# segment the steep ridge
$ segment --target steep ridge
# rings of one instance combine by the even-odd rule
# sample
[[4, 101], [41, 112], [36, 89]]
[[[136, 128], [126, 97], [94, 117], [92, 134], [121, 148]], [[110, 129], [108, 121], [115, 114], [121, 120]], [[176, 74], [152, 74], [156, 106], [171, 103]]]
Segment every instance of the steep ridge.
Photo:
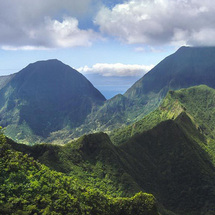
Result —
[[173, 90], [195, 86], [203, 84], [213, 88], [215, 88], [215, 47], [181, 47], [173, 54], [167, 57], [158, 64], [149, 72], [145, 75], [139, 80], [130, 88], [127, 91], [124, 95], [127, 98], [131, 98], [135, 100], [137, 105], [144, 105], [142, 113], [138, 110], [133, 109], [139, 119], [143, 114], [148, 113], [154, 109], [159, 105], [161, 101], [166, 95], [169, 90]]
[[120, 156], [120, 151], [111, 142], [107, 134], [101, 133], [97, 133], [95, 134], [85, 135], [77, 140], [63, 146], [47, 144], [43, 144], [31, 146], [27, 146], [22, 144], [18, 144], [10, 140], [9, 142], [13, 149], [25, 153], [54, 170], [62, 172], [76, 177], [84, 185], [94, 186], [106, 193], [115, 196], [131, 196], [141, 190], [140, 188], [126, 171], [128, 169], [132, 170], [128, 162], [124, 158]]
[[35, 160], [27, 155], [14, 150], [10, 147], [2, 134], [0, 134], [0, 180], [1, 184], [0, 189], [0, 214], [8, 215], [13, 214], [62, 214], [83, 215], [87, 214], [92, 215], [122, 215], [120, 214], [127, 215], [133, 214], [142, 215], [158, 215], [157, 204], [156, 200], [152, 195], [140, 192], [131, 198], [114, 198], [111, 196], [106, 195], [90, 186], [84, 186], [79, 183], [78, 179], [50, 169], [44, 165], [39, 163]]
[[204, 135], [206, 140], [206, 149], [215, 163], [215, 140], [214, 142], [215, 134], [214, 126], [215, 116], [214, 114], [215, 110], [215, 90], [204, 85], [197, 86], [188, 88], [175, 91], [170, 91], [165, 98], [162, 103], [157, 109], [146, 116], [141, 120], [128, 127], [114, 130], [110, 135], [111, 140], [115, 145], [119, 145], [125, 142], [130, 138], [135, 135], [152, 128], [161, 122], [170, 119], [175, 119], [178, 115], [184, 111], [188, 114], [191, 119], [195, 122], [196, 126], [200, 133]]
[[10, 74], [12, 75], [0, 76], [0, 89], [1, 89], [13, 78], [15, 74]]
[[113, 130], [110, 134], [110, 137], [112, 141], [115, 145], [119, 145], [125, 142], [130, 138], [135, 135], [143, 132], [153, 128], [155, 126], [161, 122], [164, 121], [177, 118], [185, 109], [181, 103], [176, 99], [172, 97], [173, 91], [170, 91], [165, 98], [160, 106], [155, 110], [147, 115], [142, 119], [126, 127], [121, 128]]
[[0, 124], [6, 128], [6, 134], [15, 140], [32, 142], [46, 138], [51, 132], [65, 128], [73, 128], [81, 125], [84, 121], [87, 115], [97, 106], [102, 104], [105, 100], [104, 96], [80, 73], [68, 66], [57, 60], [50, 60], [46, 61], [40, 61], [29, 65], [19, 72], [15, 74], [13, 78], [0, 90]]
[[[215, 153], [214, 129], [213, 122], [214, 124], [215, 90], [203, 85], [175, 91], [170, 91], [165, 98], [159, 108], [146, 116], [141, 120], [126, 128], [116, 130], [112, 133], [111, 138], [114, 143], [118, 145], [120, 149], [131, 156], [136, 158], [136, 163], [133, 163], [133, 169], [137, 170], [135, 176], [132, 174], [138, 184], [144, 188], [146, 192], [153, 193], [159, 201], [163, 203], [165, 207], [175, 212], [183, 214], [185, 213], [196, 214], [213, 214], [215, 210], [213, 202], [215, 197], [214, 187], [215, 161], [214, 157]], [[151, 165], [144, 165], [144, 163], [150, 163], [151, 160]], [[141, 168], [140, 163], [147, 168]]]
[[[198, 130], [199, 128], [202, 133], [204, 129], [204, 135], [210, 134], [211, 136], [214, 132], [213, 122], [214, 122], [215, 100], [214, 101], [215, 94], [215, 90], [205, 85], [198, 86], [192, 87], [175, 91], [169, 91], [159, 107], [155, 110], [143, 118], [132, 125], [125, 128], [119, 129], [114, 130], [110, 135], [112, 140], [115, 144], [120, 144], [123, 139], [120, 139], [120, 132], [122, 137], [124, 136], [125, 140], [133, 135], [147, 130], [153, 128], [157, 124], [162, 121], [170, 119], [175, 119], [181, 112], [186, 111], [187, 114], [192, 117], [199, 126]], [[115, 135], [119, 139], [117, 140], [115, 139]]]
[[134, 136], [126, 143], [118, 147], [126, 154], [134, 157], [136, 162], [132, 163], [133, 167], [136, 173], [133, 177], [139, 186], [143, 188], [147, 192], [151, 193], [168, 209], [178, 214], [212, 214], [215, 210], [215, 168], [210, 156], [203, 146], [206, 142], [205, 137], [197, 130], [195, 125], [184, 111], [174, 120], [168, 120], [162, 122], [150, 130], [144, 132]]

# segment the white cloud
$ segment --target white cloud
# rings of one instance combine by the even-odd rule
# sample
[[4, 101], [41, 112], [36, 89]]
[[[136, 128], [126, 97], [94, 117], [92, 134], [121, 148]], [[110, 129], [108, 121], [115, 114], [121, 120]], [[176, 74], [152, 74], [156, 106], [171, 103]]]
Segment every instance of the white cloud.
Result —
[[[153, 46], [164, 45], [166, 44], [171, 45], [215, 45], [214, 34], [215, 36], [215, 1], [207, 0], [125, 0], [124, 3], [116, 4], [116, 2], [123, 2], [122, 0], [113, 2], [111, 8], [105, 6], [101, 7], [103, 1], [99, 0], [39, 0], [35, 1], [25, 0], [0, 0], [0, 27], [1, 31], [0, 38], [0, 48], [13, 50], [22, 49], [26, 50], [31, 49], [38, 49], [61, 48], [79, 46], [89, 46], [96, 39], [101, 38], [98, 34], [102, 33], [106, 36], [113, 36], [118, 38], [128, 44], [136, 44]], [[94, 24], [99, 26], [100, 32], [95, 32], [92, 19], [94, 17]], [[143, 51], [139, 48], [137, 48], [136, 51]]]
[[150, 66], [144, 65], [135, 65], [137, 64], [131, 65], [123, 64], [119, 63], [113, 64], [97, 63], [91, 67], [86, 66], [78, 68], [77, 70], [82, 73], [85, 74], [98, 74], [104, 76], [121, 76], [119, 77], [128, 76], [142, 76], [155, 66], [153, 65], [148, 65]]
[[34, 46], [22, 46], [18, 47], [14, 46], [4, 46], [4, 45], [0, 48], [3, 50], [13, 51], [22, 50], [49, 50], [45, 47], [37, 46], [38, 47]]
[[129, 0], [117, 5], [111, 9], [104, 7], [100, 10], [96, 17], [94, 22], [100, 27], [100, 31], [104, 34], [114, 36], [129, 44], [138, 44], [161, 45], [167, 44], [180, 45], [215, 45], [214, 35], [215, 33], [215, 1], [207, 0], [201, 1], [203, 0]]
[[46, 17], [40, 25], [36, 27], [30, 27], [24, 30], [23, 34], [21, 36], [17, 42], [15, 39], [14, 43], [7, 43], [10, 45], [2, 45], [1, 48], [7, 50], [19, 50], [17, 49], [26, 50], [33, 50], [55, 48], [65, 48], [79, 46], [87, 46], [91, 45], [92, 41], [99, 38], [99, 35], [92, 30], [83, 30], [79, 29], [78, 24], [78, 20], [72, 17], [65, 17], [62, 22], [57, 20], [53, 20], [49, 17]]
[[92, 14], [93, 9], [97, 8], [94, 3], [98, 0], [60, 0], [62, 1], [54, 0], [39, 0], [35, 1], [23, 0], [0, 0], [0, 27], [1, 31], [0, 38], [0, 47], [4, 49], [16, 50], [21, 49], [25, 50], [34, 49], [61, 48], [79, 46], [87, 46], [91, 45], [92, 41], [99, 38], [97, 33], [90, 29], [80, 29], [79, 26], [78, 18], [85, 19], [89, 18]]
[[96, 33], [91, 30], [82, 30], [78, 28], [78, 20], [74, 18], [70, 17], [66, 17], [62, 22], [60, 22], [56, 20], [52, 20], [49, 18], [47, 18], [45, 24], [46, 24], [45, 28], [46, 34], [50, 36], [50, 38], [53, 42], [53, 45], [59, 47], [67, 47], [82, 46], [86, 46], [91, 45], [91, 43], [94, 39], [98, 37]]

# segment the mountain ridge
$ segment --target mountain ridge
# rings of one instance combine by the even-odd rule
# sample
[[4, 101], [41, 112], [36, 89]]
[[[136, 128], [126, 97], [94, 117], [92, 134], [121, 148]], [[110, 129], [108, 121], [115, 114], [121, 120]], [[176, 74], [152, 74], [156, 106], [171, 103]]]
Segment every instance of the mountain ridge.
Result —
[[[175, 90], [203, 84], [207, 85], [210, 87], [215, 88], [215, 47], [181, 47], [176, 52], [169, 56], [168, 56], [147, 73], [133, 85], [122, 95], [117, 95], [111, 99], [106, 101], [103, 106], [99, 107], [97, 111], [89, 114], [84, 124], [78, 128], [70, 132], [70, 138], [82, 135], [81, 130], [85, 133], [104, 131], [109, 133], [116, 128], [120, 127], [124, 127], [141, 119], [159, 106], [169, 90]], [[55, 135], [52, 136], [51, 140], [55, 140]]]

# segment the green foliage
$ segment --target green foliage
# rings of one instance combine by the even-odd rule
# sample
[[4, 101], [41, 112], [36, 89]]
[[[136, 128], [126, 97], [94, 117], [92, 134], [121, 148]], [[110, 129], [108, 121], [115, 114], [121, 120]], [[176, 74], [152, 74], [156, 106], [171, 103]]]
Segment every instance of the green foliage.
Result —
[[120, 145], [119, 148], [123, 151], [125, 156], [129, 159], [128, 154], [135, 159], [129, 161], [133, 168], [133, 173], [129, 171], [129, 172], [142, 188], [155, 195], [159, 202], [163, 204], [165, 208], [180, 214], [206, 214], [209, 210], [215, 211], [215, 186], [214, 182], [215, 178], [214, 167], [210, 157], [204, 147], [201, 146], [205, 144], [204, 136], [197, 130], [195, 125], [185, 112], [183, 112], [174, 120], [169, 120], [162, 122], [150, 130], [146, 131], [134, 136], [124, 144]]
[[37, 160], [54, 170], [65, 173], [76, 179], [84, 186], [95, 187], [93, 188], [112, 196], [130, 196], [141, 190], [139, 186], [134, 181], [126, 172], [119, 150], [112, 144], [107, 134], [101, 133], [96, 133], [98, 134], [86, 135], [73, 142], [63, 145], [63, 146], [47, 144], [35, 145], [31, 147], [15, 143], [11, 141], [10, 142], [13, 148], [24, 153], [30, 154], [32, 156]]
[[78, 181], [78, 180], [61, 173], [51, 170], [47, 167], [38, 163], [32, 158], [19, 152], [11, 150], [8, 144], [0, 143], [5, 146], [0, 148], [0, 214], [48, 214], [53, 214], [91, 215], [110, 215], [131, 214], [131, 211], [135, 211], [137, 215], [142, 215], [143, 213], [147, 215], [158, 215], [154, 197], [151, 195], [140, 193], [131, 198], [117, 199], [107, 196], [89, 187], [85, 189]]
[[[153, 194], [164, 207], [179, 214], [187, 214], [196, 215], [213, 213], [215, 209], [215, 172], [213, 144], [214, 124], [215, 90], [204, 86], [200, 86], [178, 91], [170, 91], [158, 109], [148, 115], [140, 121], [124, 129], [116, 130], [111, 136], [117, 146], [113, 145], [107, 135], [103, 133], [85, 135], [78, 139], [63, 146], [46, 144], [36, 145], [31, 147], [18, 144], [8, 140], [9, 144], [5, 144], [1, 151], [13, 153], [9, 160], [4, 160], [1, 165], [8, 163], [11, 174], [2, 172], [2, 176], [6, 175], [7, 179], [1, 178], [5, 185], [3, 195], [7, 194], [10, 200], [10, 194], [6, 187], [13, 191], [15, 196], [24, 185], [13, 183], [18, 181], [25, 183], [29, 180], [32, 184], [34, 192], [43, 194], [45, 203], [49, 207], [44, 208], [38, 204], [34, 196], [29, 210], [41, 209], [48, 214], [53, 212], [64, 213], [65, 203], [80, 211], [77, 214], [156, 214], [157, 207], [153, 195], [140, 193], [134, 197], [130, 196], [143, 190]], [[44, 167], [48, 170], [46, 175], [43, 171], [38, 178], [37, 173], [43, 165], [36, 163], [38, 167], [33, 174], [33, 178], [28, 178], [27, 171], [19, 170], [24, 163], [20, 165], [23, 155], [14, 154], [10, 147], [17, 151], [25, 152], [50, 168]], [[53, 205], [52, 196], [52, 191], [60, 198], [58, 195], [63, 195], [63, 198], [68, 199], [68, 203], [60, 201], [60, 205]], [[48, 184], [39, 180], [43, 178], [53, 184], [54, 188], [50, 191]], [[64, 178], [72, 183], [72, 188], [64, 186], [65, 182], [59, 179]], [[12, 214], [14, 207], [18, 207], [14, 199], [13, 203], [17, 206], [7, 206], [5, 199], [4, 203]], [[164, 209], [159, 205], [160, 214], [173, 214]], [[62, 185], [62, 187], [55, 186], [55, 182]], [[26, 210], [23, 206], [18, 210], [22, 211]], [[44, 192], [40, 191], [41, 185]], [[30, 201], [28, 198], [22, 201]], [[73, 198], [72, 203], [69, 198]]]
[[147, 115], [142, 119], [131, 125], [124, 128], [115, 129], [110, 133], [110, 137], [112, 141], [115, 145], [119, 145], [126, 142], [129, 138], [137, 134], [139, 134], [150, 129], [151, 129], [158, 124], [163, 121], [171, 119], [175, 119], [180, 113], [184, 111], [184, 109], [182, 105], [176, 100], [171, 97], [169, 93], [165, 98], [160, 106], [154, 111]]
[[[115, 130], [111, 134], [111, 140], [124, 151], [126, 156], [133, 155], [137, 161], [132, 163], [133, 169], [142, 169], [135, 174], [130, 173], [136, 180], [143, 184], [143, 187], [146, 188], [145, 184], [148, 184], [148, 189], [168, 208], [178, 212], [185, 213], [177, 209], [178, 205], [174, 205], [171, 199], [177, 199], [177, 204], [184, 202], [185, 205], [182, 208], [189, 210], [194, 201], [198, 202], [198, 208], [201, 204], [200, 210], [204, 210], [203, 200], [203, 196], [211, 202], [215, 194], [210, 195], [207, 193], [214, 193], [214, 186], [212, 181], [214, 181], [215, 151], [214, 131], [215, 101], [215, 90], [206, 86], [202, 86], [193, 87], [176, 91], [170, 91], [165, 98], [160, 106], [154, 111], [146, 116], [141, 120], [128, 127]], [[180, 187], [175, 194], [166, 192], [168, 190], [176, 190]], [[190, 214], [198, 214], [197, 210], [191, 209]], [[161, 191], [155, 186], [166, 187]], [[205, 191], [204, 185], [208, 187], [208, 191]], [[214, 203], [210, 203], [214, 211]], [[180, 192], [185, 198], [179, 197]], [[169, 201], [167, 196], [172, 196]], [[159, 195], [163, 195], [163, 197], [158, 198]], [[175, 178], [180, 178], [179, 182]], [[192, 183], [187, 182], [191, 179]], [[165, 199], [167, 203], [162, 202]], [[144, 164], [143, 168], [140, 164]], [[189, 208], [186, 204], [190, 204]], [[188, 193], [186, 189], [190, 190]], [[129, 157], [127, 159], [131, 161]], [[189, 177], [186, 179], [182, 178]]]
[[215, 90], [204, 85], [200, 85], [202, 86], [192, 87], [187, 89], [183, 89], [178, 91], [173, 92], [171, 96], [174, 100], [178, 100], [184, 107], [186, 111], [192, 118], [195, 121], [197, 129], [203, 134], [205, 135], [207, 142], [206, 148], [212, 157], [212, 158], [215, 164]]

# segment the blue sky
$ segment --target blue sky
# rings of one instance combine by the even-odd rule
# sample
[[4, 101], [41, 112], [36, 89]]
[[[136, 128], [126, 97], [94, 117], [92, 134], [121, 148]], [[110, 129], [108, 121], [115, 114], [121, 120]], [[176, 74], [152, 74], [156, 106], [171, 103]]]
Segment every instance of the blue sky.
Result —
[[215, 10], [215, 2], [208, 0], [203, 1], [197, 0], [123, 0], [78, 0], [45, 0], [30, 1], [28, 0], [0, 0], [0, 75], [5, 75], [17, 72], [26, 66], [30, 63], [40, 60], [53, 59], [58, 59], [83, 73], [108, 99], [118, 93], [124, 93], [131, 85], [165, 57], [174, 52], [182, 45], [195, 46], [215, 46], [215, 18], [214, 14]]

